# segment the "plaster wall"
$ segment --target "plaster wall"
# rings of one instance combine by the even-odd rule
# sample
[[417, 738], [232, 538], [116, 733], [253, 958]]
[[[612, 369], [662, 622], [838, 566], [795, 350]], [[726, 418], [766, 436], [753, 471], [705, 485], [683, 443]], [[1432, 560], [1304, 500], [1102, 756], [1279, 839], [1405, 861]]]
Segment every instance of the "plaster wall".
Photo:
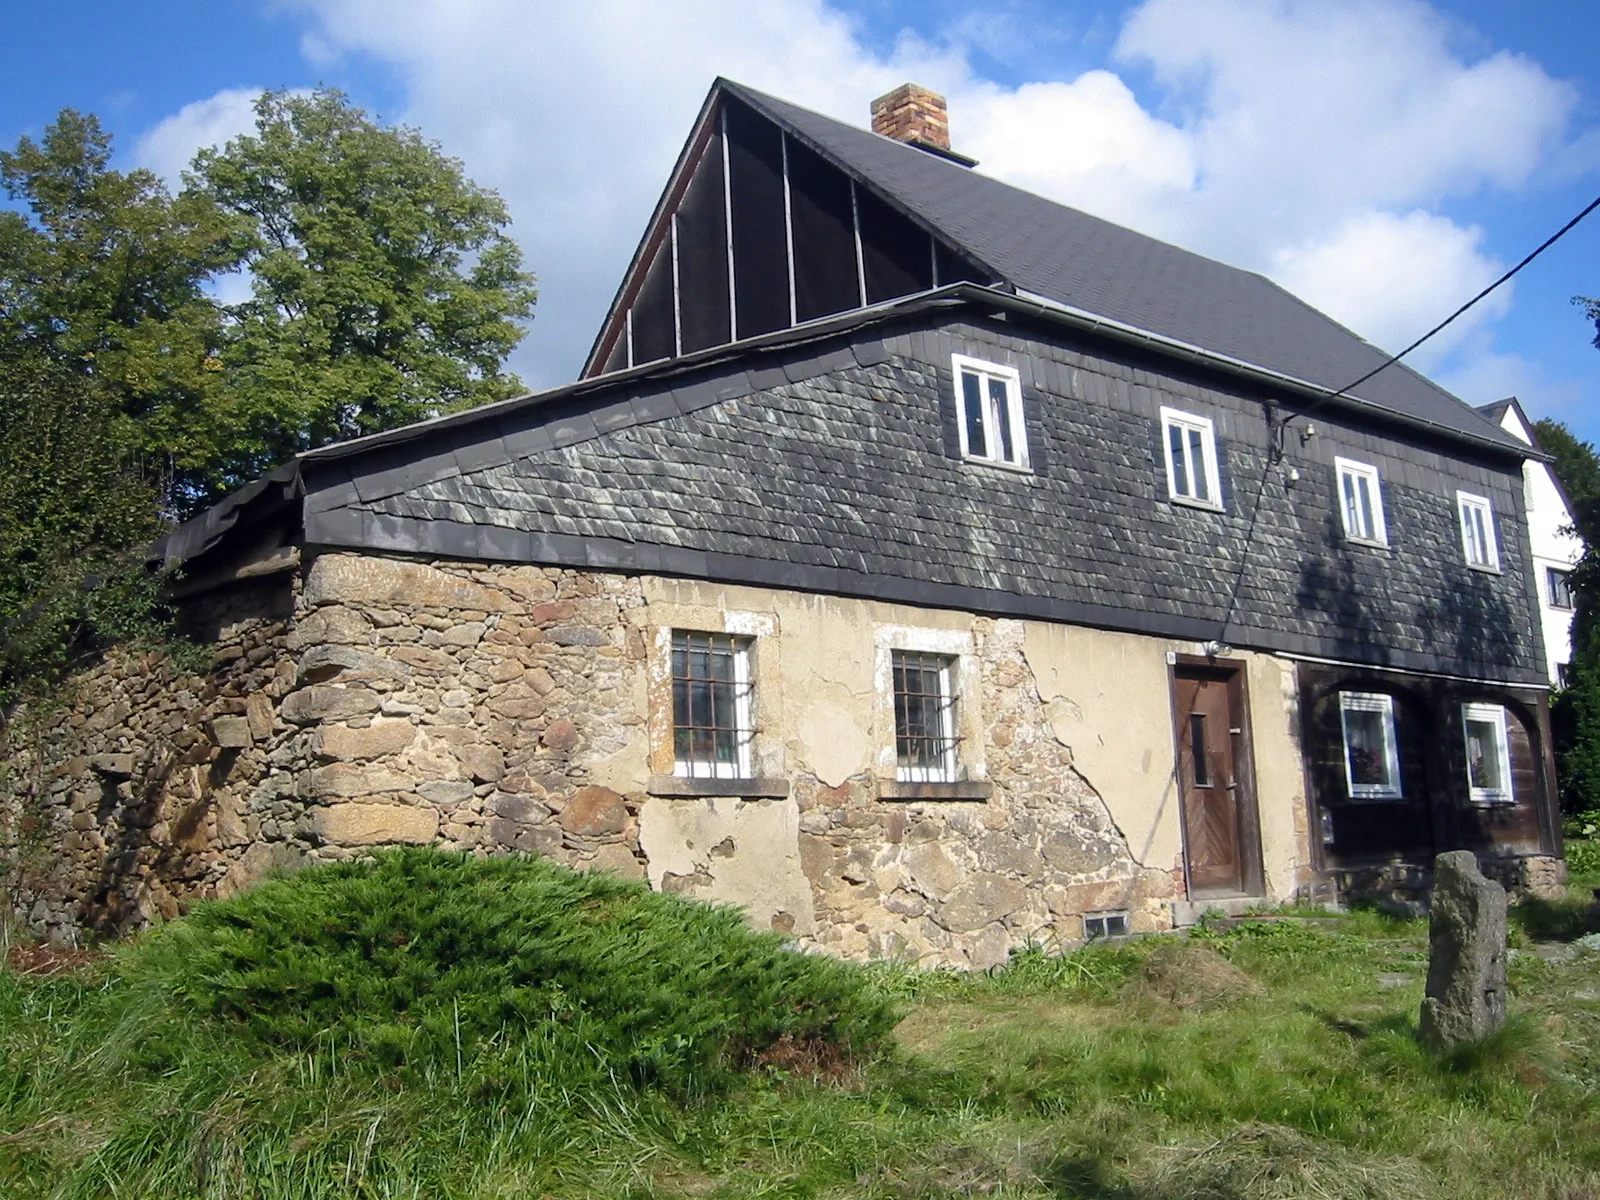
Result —
[[[1550, 681], [1554, 684], [1559, 682], [1559, 665], [1571, 663], [1573, 610], [1552, 605], [1547, 569], [1571, 571], [1582, 556], [1582, 542], [1572, 530], [1572, 515], [1549, 465], [1529, 459], [1523, 463], [1524, 494], [1533, 564], [1539, 599], [1539, 622]], [[1501, 426], [1524, 443], [1532, 444], [1531, 432], [1523, 425], [1514, 406], [1508, 406], [1501, 417]]]
[[[1055, 736], [1071, 748], [1075, 767], [1102, 797], [1137, 862], [1146, 867], [1167, 866], [1181, 873], [1183, 861], [1180, 801], [1171, 713], [1169, 654], [1197, 652], [1195, 644], [1031, 621], [1027, 626], [1027, 658]], [[1296, 676], [1292, 662], [1270, 655], [1238, 651], [1231, 657], [1246, 664], [1265, 885], [1269, 899], [1291, 899], [1307, 874], [1306, 814], [1302, 765], [1298, 745]]]

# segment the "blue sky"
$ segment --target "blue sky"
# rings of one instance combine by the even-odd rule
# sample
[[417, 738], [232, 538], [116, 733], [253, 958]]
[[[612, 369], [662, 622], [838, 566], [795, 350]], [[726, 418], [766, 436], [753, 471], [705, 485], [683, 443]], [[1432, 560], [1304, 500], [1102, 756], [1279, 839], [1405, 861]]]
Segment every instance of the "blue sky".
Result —
[[[862, 124], [870, 98], [909, 78], [949, 94], [954, 139], [996, 176], [1273, 277], [1380, 344], [1394, 349], [1447, 313], [1600, 192], [1600, 40], [1587, 3], [1387, 0], [1144, 0], [1140, 3], [763, 0], [606, 0], [559, 5], [493, 0], [152, 0], [138, 5], [65, 1], [0, 7], [0, 39], [12, 52], [0, 92], [0, 142], [39, 132], [64, 105], [96, 112], [116, 137], [122, 161], [175, 175], [194, 148], [242, 130], [255, 88], [338, 85], [385, 119], [411, 122], [465, 160], [470, 175], [507, 196], [530, 267], [542, 277], [539, 313], [514, 365], [533, 386], [559, 383], [574, 374], [702, 95], [718, 72]], [[1600, 443], [1600, 354], [1570, 296], [1600, 290], [1600, 213], [1416, 362], [1474, 403], [1517, 392], [1535, 415], [1555, 415]]]

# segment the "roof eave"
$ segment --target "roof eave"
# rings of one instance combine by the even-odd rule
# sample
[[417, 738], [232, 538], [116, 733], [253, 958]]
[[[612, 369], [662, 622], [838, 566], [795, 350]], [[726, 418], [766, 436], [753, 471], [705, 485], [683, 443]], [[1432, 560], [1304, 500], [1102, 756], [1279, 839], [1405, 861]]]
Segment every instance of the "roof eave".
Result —
[[1285, 389], [1306, 398], [1428, 432], [1441, 437], [1507, 455], [1549, 461], [1549, 454], [1514, 442], [1507, 433], [1507, 442], [1476, 435], [1425, 419], [1398, 412], [1388, 406], [1233, 357], [1071, 306], [1055, 299], [1018, 288], [1013, 296], [997, 293], [995, 289], [982, 289], [989, 293], [1003, 295], [1013, 308], [1051, 318], [1086, 332], [1096, 333], [1184, 360], [1199, 363], [1239, 376]]

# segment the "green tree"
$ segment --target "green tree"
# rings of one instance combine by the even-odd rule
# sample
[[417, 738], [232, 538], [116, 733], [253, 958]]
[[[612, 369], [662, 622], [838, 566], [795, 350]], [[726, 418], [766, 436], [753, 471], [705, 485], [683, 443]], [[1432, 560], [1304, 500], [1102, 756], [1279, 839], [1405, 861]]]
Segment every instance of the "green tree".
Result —
[[336, 91], [320, 90], [311, 95], [266, 92], [256, 104], [256, 131], [197, 157], [187, 183], [236, 220], [236, 267], [251, 274], [252, 298], [229, 308], [222, 360], [231, 401], [224, 452], [212, 466], [209, 494], [240, 484], [298, 451], [515, 394], [523, 385], [503, 367], [536, 300], [532, 277], [523, 271], [520, 250], [504, 231], [509, 218], [501, 198], [465, 179], [461, 165], [412, 129], [380, 127]]
[[1600, 299], [1581, 296], [1574, 296], [1573, 303], [1583, 308], [1588, 319], [1595, 324], [1596, 330], [1594, 345], [1600, 349]]
[[151, 172], [113, 170], [110, 139], [93, 117], [65, 109], [38, 142], [24, 136], [13, 151], [0, 153], [0, 184], [19, 207], [0, 213], [0, 671], [0, 714], [30, 685], [48, 685], [85, 653], [105, 644], [161, 629], [158, 581], [146, 568], [140, 548], [155, 535], [173, 496], [172, 483], [216, 456], [210, 437], [225, 399], [220, 376], [221, 320], [204, 284], [233, 254], [226, 219], [205, 196], [171, 196]]
[[1553, 467], [1572, 505], [1574, 530], [1583, 540], [1584, 552], [1572, 575], [1575, 610], [1567, 685], [1558, 692], [1552, 703], [1551, 716], [1563, 806], [1568, 812], [1585, 812], [1600, 807], [1600, 564], [1594, 550], [1600, 543], [1600, 457], [1591, 444], [1578, 438], [1560, 422], [1546, 419], [1534, 423], [1541, 446], [1553, 456]]
[[42, 354], [13, 354], [0, 364], [0, 629], [0, 728], [5, 710], [29, 686], [53, 682], [81, 656], [110, 642], [162, 632], [157, 579], [146, 569], [140, 549], [159, 528], [156, 486], [139, 468], [132, 426], [117, 417], [121, 397], [115, 388]]
[[[521, 384], [503, 368], [536, 298], [498, 197], [465, 179], [460, 165], [412, 130], [380, 128], [334, 91], [261, 97], [255, 133], [200, 156], [176, 197], [150, 171], [113, 169], [111, 139], [92, 116], [65, 109], [37, 142], [26, 137], [0, 157], [0, 185], [18, 205], [0, 220], [0, 703], [27, 684], [53, 680], [85, 650], [162, 628], [158, 580], [145, 569], [141, 550], [166, 519], [185, 516], [300, 450], [515, 393]], [[249, 273], [252, 299], [226, 308], [212, 294], [217, 279], [232, 270]]]
[[96, 381], [95, 393], [106, 405], [103, 418], [118, 424], [117, 443], [173, 477], [194, 472], [217, 454], [212, 435], [224, 400], [216, 351], [221, 347], [221, 317], [204, 287], [210, 277], [233, 258], [227, 221], [204, 195], [171, 196], [152, 172], [111, 169], [111, 140], [93, 116], [64, 110], [38, 143], [24, 136], [13, 151], [0, 153], [0, 186], [26, 210], [0, 212], [0, 360], [52, 364], [51, 381], [61, 381], [61, 372]]

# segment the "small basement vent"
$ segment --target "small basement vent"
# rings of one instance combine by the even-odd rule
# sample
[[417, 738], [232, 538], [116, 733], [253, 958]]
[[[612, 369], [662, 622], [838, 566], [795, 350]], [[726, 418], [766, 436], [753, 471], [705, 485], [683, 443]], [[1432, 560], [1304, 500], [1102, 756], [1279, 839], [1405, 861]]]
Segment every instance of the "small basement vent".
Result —
[[1085, 941], [1120, 938], [1126, 938], [1129, 934], [1129, 918], [1126, 911], [1086, 914], [1083, 919]]

